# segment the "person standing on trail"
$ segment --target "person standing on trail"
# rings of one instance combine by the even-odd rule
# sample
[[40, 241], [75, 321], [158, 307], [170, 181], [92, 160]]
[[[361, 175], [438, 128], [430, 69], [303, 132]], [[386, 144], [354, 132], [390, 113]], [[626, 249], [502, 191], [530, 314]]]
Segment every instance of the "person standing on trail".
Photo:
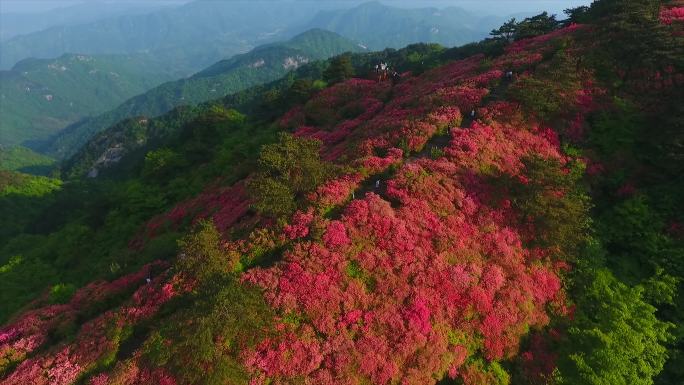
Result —
[[474, 109], [473, 108], [470, 114], [471, 118], [474, 119], [476, 114], [476, 110]]
[[376, 189], [380, 187], [380, 180], [378, 180], [380, 179], [376, 180], [375, 187]]

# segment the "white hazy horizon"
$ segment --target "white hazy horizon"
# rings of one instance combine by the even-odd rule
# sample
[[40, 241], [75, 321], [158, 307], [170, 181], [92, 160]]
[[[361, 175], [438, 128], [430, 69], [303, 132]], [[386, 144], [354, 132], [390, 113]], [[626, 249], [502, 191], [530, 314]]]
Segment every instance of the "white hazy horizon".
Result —
[[[383, 3], [401, 7], [415, 8], [432, 6], [442, 8], [452, 6], [458, 6], [470, 11], [484, 13], [495, 16], [504, 16], [515, 13], [550, 11], [561, 16], [564, 9], [583, 5], [589, 5], [592, 0], [379, 0]], [[20, 13], [25, 14], [46, 12], [51, 10], [70, 7], [86, 3], [123, 3], [133, 6], [172, 6], [190, 2], [195, 0], [0, 0], [0, 13]], [[341, 8], [357, 5], [367, 1], [351, 0], [251, 0], [255, 1], [296, 1], [301, 2], [306, 1], [320, 3], [324, 1], [328, 3], [339, 3]], [[214, 1], [233, 2], [242, 0], [199, 0], [203, 1]]]

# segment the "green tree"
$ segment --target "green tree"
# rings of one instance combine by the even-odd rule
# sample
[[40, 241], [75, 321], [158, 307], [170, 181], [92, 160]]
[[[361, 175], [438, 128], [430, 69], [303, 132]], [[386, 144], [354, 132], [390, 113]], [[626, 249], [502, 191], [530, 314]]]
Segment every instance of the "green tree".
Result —
[[304, 197], [305, 193], [312, 191], [329, 177], [333, 171], [332, 166], [320, 159], [320, 141], [298, 137], [285, 133], [280, 133], [279, 142], [263, 146], [258, 161], [258, 171], [255, 176], [248, 184], [248, 188], [251, 194], [255, 199], [254, 207], [261, 212], [278, 217], [286, 215], [294, 211], [297, 201]]
[[240, 353], [260, 340], [270, 329], [273, 313], [257, 289], [241, 284], [236, 276], [231, 274], [218, 276], [203, 285], [202, 290], [194, 297], [193, 305], [175, 316], [163, 331], [165, 338], [154, 334], [149, 338], [144, 347], [148, 361], [157, 366], [167, 366], [186, 384], [216, 385], [231, 384], [246, 384], [249, 380], [249, 376], [241, 362]]
[[233, 270], [233, 264], [228, 259], [227, 253], [221, 247], [221, 236], [211, 221], [200, 221], [195, 231], [179, 241], [179, 246], [181, 251], [175, 265], [176, 270], [188, 278], [195, 279], [200, 282], [208, 281], [212, 277], [218, 275], [224, 275]]
[[502, 26], [497, 29], [491, 31], [490, 34], [493, 38], [498, 39], [502, 39], [507, 41], [512, 40], [515, 36], [517, 32], [517, 28], [518, 24], [515, 18], [511, 18], [509, 21], [505, 22]]
[[[578, 187], [578, 182], [584, 171], [583, 163], [573, 162], [568, 170], [556, 160], [547, 160], [537, 157], [532, 157], [525, 160], [526, 175], [529, 181], [527, 184], [515, 184], [511, 192], [514, 206], [519, 210], [521, 217], [531, 220], [538, 232], [532, 243], [546, 247], [556, 249], [559, 253], [561, 258], [567, 258], [571, 259], [576, 256], [589, 231], [590, 223], [589, 214], [590, 202], [589, 197]], [[562, 192], [562, 199], [558, 198], [557, 192]]]
[[289, 90], [288, 96], [291, 102], [298, 104], [307, 101], [310, 97], [314, 90], [313, 81], [310, 79], [296, 79], [293, 83]]
[[606, 268], [585, 272], [576, 285], [583, 288], [577, 297], [577, 309], [574, 321], [568, 332], [567, 339], [562, 344], [562, 353], [559, 362], [558, 383], [572, 385], [652, 385], [653, 379], [662, 369], [667, 357], [665, 345], [671, 338], [668, 330], [672, 325], [658, 320], [655, 315], [657, 309], [643, 300], [644, 289], [640, 286], [630, 287], [620, 282]]
[[333, 84], [341, 82], [354, 76], [355, 72], [351, 60], [351, 56], [347, 54], [343, 54], [335, 57], [331, 59], [330, 64], [323, 74], [323, 79], [330, 84]]
[[167, 148], [162, 148], [148, 152], [145, 157], [142, 173], [143, 177], [162, 177], [166, 176], [176, 168], [182, 165], [182, 157], [171, 149]]
[[143, 357], [150, 365], [167, 367], [185, 383], [209, 385], [247, 383], [248, 376], [239, 358], [240, 351], [257, 342], [269, 328], [273, 314], [258, 290], [240, 282], [234, 271], [235, 264], [221, 246], [221, 235], [210, 221], [201, 221], [193, 233], [179, 241], [181, 251], [175, 265], [176, 270], [195, 283], [195, 290], [185, 295], [185, 301], [191, 305], [174, 314], [160, 330], [151, 334], [143, 345]]
[[640, 78], [643, 70], [662, 70], [666, 67], [672, 65], [681, 70], [684, 65], [684, 45], [682, 37], [672, 32], [670, 28], [662, 24], [659, 19], [661, 0], [632, 0], [628, 1], [614, 0], [601, 0], [593, 3], [589, 11], [589, 17], [595, 21], [596, 26], [601, 31], [593, 35], [600, 37], [594, 42], [602, 48], [594, 51], [594, 63], [603, 69], [603, 73], [614, 73], [616, 68], [622, 69], [623, 80], [628, 80], [632, 77]]
[[562, 113], [568, 113], [567, 105], [575, 100], [569, 99], [581, 86], [579, 75], [577, 71], [578, 59], [568, 54], [563, 50], [559, 50], [548, 63], [541, 64], [535, 71], [534, 76], [521, 76], [508, 88], [507, 93], [509, 97], [521, 103], [523, 107], [543, 120], [549, 121], [557, 117]]
[[516, 28], [515, 39], [518, 40], [537, 36], [546, 34], [558, 28], [560, 24], [556, 19], [556, 15], [549, 15], [546, 11], [540, 14], [526, 19], [517, 24]]
[[586, 23], [589, 19], [589, 13], [590, 7], [586, 6], [580, 6], [572, 8], [566, 9], [564, 11], [567, 17], [567, 18], [564, 22], [565, 25], [569, 25], [573, 23]]

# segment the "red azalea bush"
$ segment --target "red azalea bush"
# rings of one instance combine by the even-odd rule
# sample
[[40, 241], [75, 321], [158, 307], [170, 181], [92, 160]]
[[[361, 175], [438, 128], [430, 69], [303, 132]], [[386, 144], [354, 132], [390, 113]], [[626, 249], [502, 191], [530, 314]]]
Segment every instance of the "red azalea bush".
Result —
[[309, 194], [308, 198], [312, 204], [324, 210], [328, 208], [342, 204], [351, 198], [353, 191], [357, 189], [363, 178], [361, 174], [357, 173], [340, 176], [342, 177], [331, 180], [322, 185], [314, 192]]
[[305, 117], [303, 111], [302, 106], [296, 106], [283, 115], [278, 122], [279, 126], [283, 128], [292, 128], [300, 126], [305, 124]]
[[251, 203], [246, 193], [244, 183], [240, 182], [232, 186], [226, 187], [211, 188], [195, 197], [180, 203], [167, 212], [151, 219], [145, 226], [144, 232], [132, 244], [137, 245], [144, 244], [145, 240], [153, 238], [159, 234], [161, 230], [167, 228], [177, 229], [184, 224], [193, 224], [203, 219], [211, 218], [218, 230], [224, 232], [234, 224], [248, 212]]
[[[521, 159], [524, 154], [535, 153], [545, 158], [552, 158], [561, 160], [562, 156], [555, 145], [558, 141], [553, 131], [536, 128], [529, 130], [522, 130], [506, 125], [482, 125], [475, 122], [472, 128], [452, 130], [452, 143], [446, 150], [446, 154], [450, 156], [464, 166], [478, 172], [491, 172], [496, 171], [514, 175], [518, 174], [523, 166]], [[548, 141], [543, 135], [551, 135], [552, 142]]]
[[662, 8], [659, 16], [661, 23], [665, 24], [670, 25], [675, 22], [680, 22], [684, 21], [684, 7], [674, 7], [670, 8]]
[[485, 88], [476, 88], [465, 86], [456, 86], [438, 90], [434, 96], [436, 98], [432, 101], [439, 105], [457, 105], [461, 110], [468, 111], [481, 103], [483, 97], [489, 93], [489, 90]]
[[554, 49], [553, 44], [547, 44], [551, 41], [570, 36], [577, 31], [587, 29], [587, 25], [573, 24], [546, 34], [541, 35], [530, 38], [519, 40], [507, 46], [505, 50], [506, 54], [514, 54], [529, 51], [542, 53]]
[[428, 121], [431, 124], [435, 125], [440, 132], [447, 128], [452, 127], [460, 127], [462, 120], [462, 115], [460, 109], [456, 107], [450, 106], [447, 106], [438, 108], [427, 115]]
[[[134, 292], [129, 302], [117, 309], [108, 311], [82, 325], [73, 342], [53, 348], [21, 362], [8, 377], [0, 381], [0, 385], [30, 384], [61, 385], [72, 384], [74, 380], [95, 366], [99, 360], [117, 351], [122, 330], [147, 319], [154, 315], [163, 304], [176, 295], [173, 285], [167, 282], [168, 277], [163, 274], [153, 279], [149, 284], [144, 284]], [[149, 266], [134, 275], [142, 284], [146, 282], [145, 277], [149, 277]], [[42, 344], [50, 329], [33, 332]], [[26, 357], [32, 351], [25, 351], [14, 363]], [[41, 317], [49, 316], [44, 309]], [[46, 326], [53, 325], [48, 318]], [[39, 345], [34, 342], [34, 349]], [[16, 343], [11, 346], [16, 349]]]
[[[250, 270], [244, 279], [263, 288], [267, 299], [282, 315], [293, 314], [303, 321], [293, 324], [282, 321], [279, 335], [268, 339], [246, 354], [245, 362], [253, 371], [255, 385], [269, 379], [276, 383], [299, 375], [316, 384], [357, 384], [366, 381], [376, 384], [387, 384], [400, 380], [406, 384], [425, 384], [447, 373], [473, 382], [472, 377], [489, 376], [475, 365], [463, 366], [467, 357], [480, 354], [492, 361], [516, 354], [519, 340], [529, 327], [547, 324], [546, 304], [562, 300], [560, 280], [553, 264], [546, 264], [523, 246], [516, 229], [501, 224], [511, 206], [496, 208], [487, 206], [479, 197], [483, 184], [469, 175], [490, 167], [517, 176], [523, 168], [522, 158], [530, 154], [561, 160], [557, 137], [550, 131], [537, 128], [523, 129], [497, 123], [491, 126], [476, 125], [471, 129], [452, 130], [453, 140], [446, 151], [449, 156], [438, 160], [423, 159], [404, 165], [388, 183], [387, 194], [402, 204], [396, 210], [374, 193], [353, 201], [347, 206], [341, 219], [330, 222], [321, 243], [299, 242], [285, 255], [283, 262], [271, 268]], [[299, 357], [290, 362], [284, 357]]]
[[309, 234], [309, 227], [314, 218], [313, 210], [310, 210], [306, 212], [297, 211], [293, 216], [291, 223], [283, 227], [283, 231], [288, 238], [292, 240], [305, 237]]
[[[157, 262], [145, 266], [137, 272], [122, 277], [111, 282], [101, 281], [94, 282], [78, 290], [67, 304], [49, 305], [27, 311], [9, 325], [0, 330], [0, 373], [10, 366], [20, 362], [39, 348], [48, 340], [48, 336], [60, 328], [65, 328], [74, 323], [77, 318], [92, 308], [133, 290], [146, 282], [146, 278], [150, 276], [152, 269], [166, 267], [164, 263]], [[38, 300], [33, 306], [40, 306], [43, 300]]]

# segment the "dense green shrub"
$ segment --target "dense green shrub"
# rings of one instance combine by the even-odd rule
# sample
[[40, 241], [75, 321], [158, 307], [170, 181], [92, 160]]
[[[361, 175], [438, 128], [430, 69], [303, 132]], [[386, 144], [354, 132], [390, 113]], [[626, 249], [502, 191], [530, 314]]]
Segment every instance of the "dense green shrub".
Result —
[[255, 199], [254, 207], [260, 212], [278, 217], [286, 215], [294, 211], [298, 201], [304, 197], [305, 193], [310, 192], [332, 175], [333, 167], [320, 159], [319, 149], [321, 144], [316, 140], [296, 137], [286, 133], [281, 133], [278, 142], [266, 145], [262, 148], [258, 163], [258, 172], [248, 184], [249, 191]]

